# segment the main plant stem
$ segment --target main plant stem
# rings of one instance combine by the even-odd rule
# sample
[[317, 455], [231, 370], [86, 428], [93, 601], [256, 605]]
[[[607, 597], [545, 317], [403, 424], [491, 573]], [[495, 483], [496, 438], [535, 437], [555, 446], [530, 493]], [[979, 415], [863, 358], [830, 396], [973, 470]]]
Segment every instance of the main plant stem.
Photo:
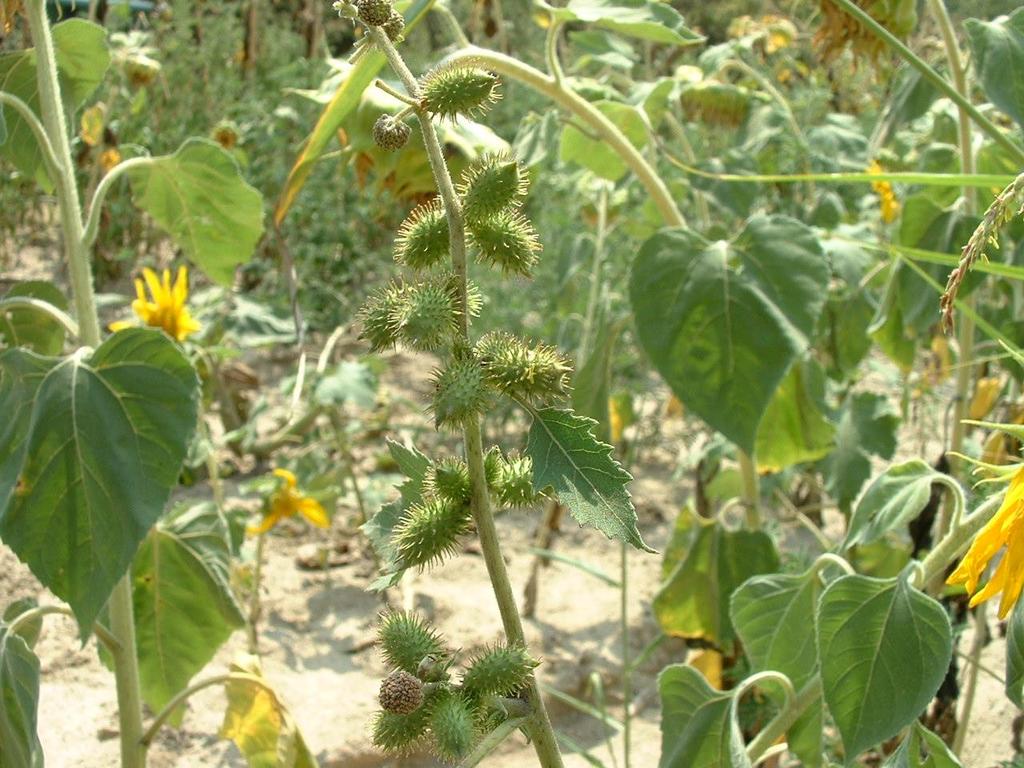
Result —
[[[64, 246], [81, 341], [86, 347], [97, 347], [101, 340], [99, 321], [95, 303], [90, 263], [84, 239], [84, 226], [69, 143], [67, 123], [60, 91], [54, 46], [43, 0], [30, 0], [25, 3], [30, 30], [36, 49], [38, 91], [43, 124], [53, 152], [56, 164], [54, 181], [60, 206]], [[145, 749], [142, 744], [142, 711], [135, 637], [131, 584], [127, 575], [115, 586], [108, 603], [111, 630], [118, 644], [113, 654], [120, 724], [122, 768], [142, 768], [145, 764]]]
[[[464, 426], [464, 440], [471, 490], [471, 505], [483, 555], [498, 606], [507, 640], [510, 645], [526, 647], [525, 636], [501, 549], [492, 511], [486, 480], [483, 449], [479, 420], [474, 418]], [[458, 279], [461, 333], [463, 341], [468, 343], [467, 270], [464, 221], [461, 206], [434, 127], [429, 116], [421, 111], [416, 111], [430, 163], [447, 216], [450, 239], [450, 255], [453, 269]], [[545, 768], [559, 768], [563, 765], [552, 726], [535, 678], [531, 676], [527, 693], [531, 711], [526, 727], [541, 765]], [[382, 52], [412, 98], [418, 100], [420, 96], [418, 83], [393, 44], [379, 27], [368, 27], [368, 32], [377, 48]]]

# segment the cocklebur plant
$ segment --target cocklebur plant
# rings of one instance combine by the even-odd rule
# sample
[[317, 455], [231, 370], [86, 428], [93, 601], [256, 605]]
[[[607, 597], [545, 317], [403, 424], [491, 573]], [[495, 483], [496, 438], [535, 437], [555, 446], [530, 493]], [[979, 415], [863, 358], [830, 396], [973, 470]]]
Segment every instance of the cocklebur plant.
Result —
[[[375, 723], [374, 740], [384, 750], [401, 753], [425, 743], [443, 760], [478, 760], [520, 725], [530, 737], [543, 767], [563, 764], [537, 684], [496, 532], [492, 508], [529, 507], [544, 493], [558, 497], [578, 520], [644, 550], [626, 484], [631, 478], [592, 435], [593, 422], [564, 407], [572, 367], [556, 349], [501, 331], [473, 340], [470, 327], [483, 308], [482, 298], [468, 278], [468, 253], [475, 253], [478, 264], [528, 278], [540, 255], [539, 237], [522, 211], [528, 179], [516, 159], [508, 153], [482, 157], [454, 183], [432, 121], [481, 115], [500, 93], [497, 76], [471, 64], [440, 67], [417, 80], [381, 24], [388, 15], [376, 0], [352, 4], [341, 0], [333, 4], [341, 16], [365, 25], [367, 42], [353, 55], [362, 56], [371, 45], [382, 53], [406, 90], [403, 94], [378, 81], [377, 85], [407, 104], [397, 115], [379, 118], [374, 134], [381, 148], [400, 150], [397, 125], [410, 118], [418, 120], [438, 190], [436, 199], [411, 211], [395, 240], [395, 260], [408, 274], [373, 293], [361, 311], [364, 337], [376, 351], [399, 346], [436, 355], [440, 363], [431, 376], [433, 392], [430, 405], [437, 428], [462, 433], [465, 456], [431, 459], [415, 449], [391, 443], [391, 453], [407, 478], [400, 496], [363, 527], [381, 556], [384, 572], [375, 587], [394, 586], [408, 567], [430, 568], [459, 553], [463, 538], [477, 534], [505, 629], [506, 641], [475, 657], [458, 687], [444, 680], [426, 683], [421, 706], [410, 712], [384, 711]], [[382, 623], [382, 644], [391, 666], [415, 676], [428, 656], [443, 665], [451, 661], [429, 630], [407, 618], [391, 617]], [[523, 454], [507, 454], [496, 448], [484, 452], [479, 422], [492, 404], [504, 396], [521, 406], [533, 420]], [[415, 697], [413, 680], [399, 676], [387, 678], [382, 703], [403, 708]], [[407, 652], [389, 636], [400, 630], [414, 637], [415, 652]], [[516, 710], [491, 706], [493, 698], [516, 694]]]

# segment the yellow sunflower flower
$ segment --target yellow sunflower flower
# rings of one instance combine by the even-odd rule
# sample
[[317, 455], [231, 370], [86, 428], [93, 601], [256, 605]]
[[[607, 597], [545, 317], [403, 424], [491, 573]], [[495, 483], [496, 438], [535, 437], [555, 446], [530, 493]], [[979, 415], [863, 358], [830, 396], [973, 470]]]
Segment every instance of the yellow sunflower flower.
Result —
[[299, 514], [316, 527], [326, 528], [330, 527], [330, 521], [324, 508], [318, 501], [301, 493], [297, 488], [297, 479], [293, 473], [284, 469], [275, 469], [272, 474], [282, 481], [276, 491], [270, 496], [262, 522], [258, 526], [248, 528], [247, 532], [252, 535], [264, 533], [274, 527], [280, 520]]
[[[186, 337], [200, 329], [199, 323], [194, 320], [185, 304], [188, 297], [188, 273], [186, 267], [180, 267], [173, 287], [171, 281], [170, 270], [164, 269], [161, 280], [153, 270], [146, 267], [143, 271], [144, 280], [136, 278], [135, 283], [138, 298], [132, 303], [132, 309], [145, 325], [163, 329], [170, 337], [182, 342]], [[130, 322], [120, 321], [110, 324], [110, 330], [116, 331], [133, 326]], [[148, 300], [144, 289], [148, 286], [153, 301]]]
[[[879, 198], [880, 203], [881, 217], [885, 223], [892, 223], [900, 213], [901, 206], [895, 195], [892, 185], [886, 181], [878, 181], [871, 184], [874, 191]], [[883, 174], [883, 169], [877, 161], [872, 161], [866, 171], [871, 174]]]
[[[965, 584], [967, 592], [972, 595], [970, 602], [971, 608], [1001, 593], [999, 618], [1004, 619], [1018, 600], [1024, 587], [1024, 465], [1013, 477], [1002, 504], [996, 514], [978, 533], [957, 569], [947, 579], [948, 584]], [[991, 577], [982, 589], [977, 590], [983, 574], [989, 563], [1003, 549], [1002, 556]]]

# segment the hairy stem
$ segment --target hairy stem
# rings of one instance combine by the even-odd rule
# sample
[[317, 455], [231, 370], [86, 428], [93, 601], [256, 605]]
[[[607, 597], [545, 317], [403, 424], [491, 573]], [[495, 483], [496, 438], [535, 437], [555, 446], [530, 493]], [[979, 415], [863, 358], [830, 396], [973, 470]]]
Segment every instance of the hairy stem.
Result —
[[762, 523], [760, 505], [760, 492], [759, 481], [753, 456], [748, 454], [740, 449], [737, 449], [737, 455], [743, 482], [743, 495], [742, 499], [746, 510], [745, 519], [747, 527], [751, 530], [760, 530]]
[[779, 738], [783, 736], [802, 714], [820, 695], [820, 681], [816, 676], [791, 698], [788, 698], [783, 710], [753, 739], [747, 748], [747, 755], [751, 762], [756, 764], [765, 753]]
[[[74, 614], [68, 606], [58, 605], [42, 605], [28, 610], [18, 615], [8, 623], [6, 630], [8, 635], [15, 634], [25, 624], [37, 618], [55, 614], [64, 615], [74, 619]], [[119, 649], [119, 644], [117, 640], [107, 629], [97, 622], [93, 628], [94, 633], [99, 641], [112, 653]]]
[[997, 495], [985, 500], [972, 514], [967, 516], [944, 537], [921, 562], [922, 576], [920, 584], [926, 584], [943, 575], [947, 567], [966, 549], [977, 532], [994, 516], [1002, 501], [1002, 495]]
[[7, 310], [18, 309], [29, 309], [40, 314], [45, 315], [59, 324], [72, 336], [77, 337], [79, 332], [78, 323], [66, 313], [48, 302], [37, 298], [26, 296], [11, 296], [0, 300], [0, 316], [4, 316]]
[[553, 77], [514, 58], [497, 52], [474, 46], [469, 46], [446, 57], [443, 64], [478, 65], [521, 82], [548, 97], [584, 122], [600, 136], [622, 159], [633, 172], [651, 197], [666, 224], [670, 226], [686, 226], [686, 221], [667, 186], [658, 173], [615, 125], [599, 110], [575, 92], [561, 84]]
[[962, 710], [957, 724], [952, 747], [953, 752], [958, 756], [962, 754], [969, 726], [976, 694], [981, 654], [987, 642], [988, 626], [986, 618], [986, 604], [982, 603], [975, 610], [973, 620], [975, 632], [972, 643], [969, 656], [969, 665], [966, 672], [963, 695]]
[[[471, 488], [471, 506], [479, 535], [480, 543], [508, 642], [512, 645], [525, 646], [525, 636], [506, 568], [495, 525], [486, 481], [482, 440], [479, 419], [474, 418], [464, 426], [464, 441]], [[416, 112], [430, 163], [446, 213], [450, 238], [450, 255], [453, 269], [458, 279], [458, 299], [460, 310], [460, 332], [463, 340], [468, 343], [467, 274], [465, 231], [462, 209], [435, 129], [428, 114]], [[562, 761], [548, 715], [535, 678], [531, 676], [527, 694], [533, 711], [526, 726], [541, 765], [545, 768], [561, 768]], [[418, 83], [393, 44], [379, 27], [368, 27], [368, 32], [374, 43], [382, 52], [412, 98], [418, 100], [420, 96]]]

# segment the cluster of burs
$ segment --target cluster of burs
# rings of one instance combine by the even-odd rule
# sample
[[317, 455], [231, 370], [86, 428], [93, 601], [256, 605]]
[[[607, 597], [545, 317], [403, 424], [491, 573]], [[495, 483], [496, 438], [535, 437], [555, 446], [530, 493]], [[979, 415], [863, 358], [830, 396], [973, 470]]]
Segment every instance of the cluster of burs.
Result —
[[[360, 311], [364, 337], [376, 351], [400, 346], [436, 355], [441, 362], [433, 374], [432, 410], [438, 429], [476, 429], [480, 418], [498, 397], [507, 397], [530, 409], [567, 396], [571, 366], [552, 346], [529, 342], [505, 332], [491, 332], [471, 344], [467, 328], [484, 306], [479, 290], [453, 269], [450, 220], [441, 197], [414, 209], [399, 228], [393, 254], [407, 275], [375, 292]], [[454, 656], [431, 629], [414, 616], [397, 613], [383, 617], [379, 641], [391, 671], [380, 688], [381, 711], [374, 724], [374, 742], [386, 750], [400, 753], [426, 744], [443, 760], [461, 760], [480, 736], [527, 706], [520, 695], [536, 663], [523, 648], [498, 644], [471, 658], [460, 675], [453, 674]], [[462, 174], [457, 191], [468, 247], [478, 261], [509, 275], [529, 276], [538, 259], [539, 243], [533, 227], [520, 210], [528, 188], [526, 174], [512, 155], [485, 155]], [[432, 461], [422, 482], [422, 498], [407, 507], [392, 530], [391, 541], [399, 569], [430, 566], [461, 550], [459, 539], [473, 532], [470, 473], [464, 459], [451, 457]], [[412, 105], [396, 115], [383, 114], [374, 125], [374, 139], [383, 149], [400, 151], [412, 133], [406, 119], [447, 118], [477, 115], [498, 97], [498, 80], [492, 73], [471, 67], [443, 67], [421, 78]], [[493, 448], [484, 455], [484, 475], [490, 500], [502, 510], [536, 504], [530, 458]], [[402, 33], [388, 0], [360, 0], [335, 4], [343, 15], [359, 19], [364, 25], [380, 27], [389, 40], [399, 41]]]

